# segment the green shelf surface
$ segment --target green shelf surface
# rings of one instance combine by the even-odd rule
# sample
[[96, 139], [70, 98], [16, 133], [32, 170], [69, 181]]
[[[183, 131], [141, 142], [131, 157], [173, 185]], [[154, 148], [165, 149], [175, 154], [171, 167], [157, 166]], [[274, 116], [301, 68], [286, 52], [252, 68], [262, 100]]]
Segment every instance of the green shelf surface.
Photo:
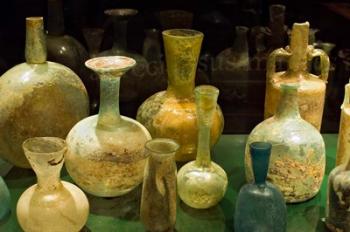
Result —
[[[195, 231], [204, 232], [220, 232], [233, 231], [233, 219], [235, 203], [240, 187], [245, 183], [244, 164], [244, 151], [247, 135], [223, 135], [213, 151], [213, 160], [223, 167], [229, 176], [229, 184], [227, 192], [224, 198], [219, 205], [207, 210], [196, 210], [186, 206], [182, 202], [178, 201], [177, 214], [176, 231], [181, 232], [191, 232]], [[139, 219], [139, 212], [141, 193], [141, 186], [130, 193], [124, 196], [116, 198], [100, 198], [88, 195], [90, 206], [90, 213], [87, 224], [82, 231], [103, 232], [115, 231], [120, 232], [144, 231], [143, 227]], [[325, 140], [327, 157], [326, 174], [320, 191], [317, 196], [307, 202], [288, 205], [288, 232], [311, 232], [315, 231], [320, 232], [327, 230], [323, 222], [325, 211], [328, 173], [334, 168], [337, 139], [337, 134], [323, 134]], [[22, 231], [19, 226], [16, 217], [16, 204], [18, 199], [24, 190], [36, 182], [36, 179], [33, 171], [16, 168], [12, 168], [10, 172], [4, 178], [10, 190], [12, 199], [12, 210], [11, 214], [0, 222], [0, 232], [15, 232]], [[61, 175], [63, 180], [72, 181], [64, 169]]]

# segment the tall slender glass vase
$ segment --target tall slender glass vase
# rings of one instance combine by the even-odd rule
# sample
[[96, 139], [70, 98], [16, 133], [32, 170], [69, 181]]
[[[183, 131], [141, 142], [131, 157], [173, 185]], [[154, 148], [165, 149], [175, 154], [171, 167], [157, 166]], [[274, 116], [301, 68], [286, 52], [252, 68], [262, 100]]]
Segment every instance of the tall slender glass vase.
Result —
[[213, 125], [213, 120], [219, 94], [219, 90], [212, 86], [204, 85], [202, 86], [196, 87], [195, 92], [199, 133], [198, 131], [198, 141], [197, 156], [195, 161], [192, 161], [183, 166], [179, 171], [177, 179], [179, 197], [188, 205], [194, 208], [203, 209], [209, 208], [215, 205], [223, 198], [226, 191], [228, 181], [225, 171], [218, 165], [211, 160], [210, 155], [210, 130]]
[[152, 138], [146, 128], [138, 122], [130, 118], [120, 115], [119, 106], [119, 92], [120, 80], [124, 73], [131, 69], [137, 63], [132, 58], [120, 56], [95, 57], [87, 61], [86, 66], [97, 73], [100, 78], [100, 83], [101, 93], [99, 114], [86, 118], [79, 122], [72, 128], [67, 137], [67, 141], [68, 151], [66, 157], [66, 167], [69, 174], [78, 185], [87, 192], [94, 195], [104, 197], [113, 197], [122, 195], [128, 193], [142, 182], [144, 169], [147, 158], [144, 151], [144, 143]]
[[262, 142], [254, 142], [248, 145], [249, 147], [254, 176], [254, 183], [249, 183], [245, 185], [240, 189], [236, 204], [234, 222], [235, 231], [246, 232], [258, 232], [262, 230], [272, 232], [282, 232], [286, 231], [287, 219], [287, 210], [283, 196], [277, 187], [266, 181], [272, 145], [270, 143]]
[[145, 171], [142, 194], [140, 217], [147, 231], [158, 232], [162, 232], [166, 231], [170, 232], [174, 230], [176, 218], [176, 198], [177, 194], [176, 187], [176, 176], [177, 172], [175, 160], [175, 154], [179, 147], [179, 146], [174, 140], [159, 138], [148, 141], [145, 145], [147, 153], [149, 156]]
[[74, 124], [89, 115], [89, 101], [86, 89], [78, 76], [70, 69], [60, 64], [47, 61], [46, 38], [44, 34], [43, 21], [43, 17], [30, 17], [26, 19], [26, 44], [25, 51], [26, 63], [19, 64], [7, 71], [0, 79], [0, 95], [2, 96], [0, 100], [0, 157], [19, 167], [30, 168], [28, 161], [24, 155], [21, 145], [27, 138], [39, 136], [51, 136], [65, 138]]
[[54, 137], [37, 137], [27, 139], [23, 144], [23, 148], [26, 156], [37, 176], [37, 184], [30, 187], [21, 195], [17, 203], [17, 218], [19, 223], [23, 230], [27, 232], [48, 231], [56, 232], [69, 231], [80, 231], [86, 223], [89, 213], [89, 203], [87, 198], [83, 192], [76, 186], [68, 182], [60, 180], [60, 174], [64, 161], [64, 156], [67, 149], [65, 140]]
[[[150, 132], [153, 137], [162, 137], [174, 139], [180, 144], [180, 148], [176, 155], [176, 161], [184, 161], [193, 160], [196, 154], [198, 129], [196, 121], [197, 117], [194, 93], [194, 81], [201, 45], [203, 38], [203, 34], [199, 31], [184, 29], [174, 29], [172, 30], [163, 31], [163, 35], [168, 75], [168, 87], [166, 91], [159, 92], [148, 98], [139, 108], [137, 114], [137, 120], [143, 124]], [[211, 131], [211, 147], [217, 142], [222, 132], [224, 120], [220, 107], [217, 106], [214, 113], [213, 124]]]
[[272, 144], [272, 148], [268, 176], [268, 180], [278, 187], [284, 195], [286, 202], [300, 202], [305, 201], [315, 196], [320, 189], [322, 181], [324, 176], [326, 159], [325, 158], [325, 145], [322, 137], [318, 130], [309, 123], [302, 119], [299, 112], [298, 98], [298, 84], [292, 83], [290, 84], [281, 84], [281, 97], [275, 115], [258, 124], [252, 131], [247, 140], [245, 159], [245, 169], [247, 179], [250, 183], [253, 179], [253, 174], [251, 158], [249, 151], [249, 144], [258, 141], [268, 142]]

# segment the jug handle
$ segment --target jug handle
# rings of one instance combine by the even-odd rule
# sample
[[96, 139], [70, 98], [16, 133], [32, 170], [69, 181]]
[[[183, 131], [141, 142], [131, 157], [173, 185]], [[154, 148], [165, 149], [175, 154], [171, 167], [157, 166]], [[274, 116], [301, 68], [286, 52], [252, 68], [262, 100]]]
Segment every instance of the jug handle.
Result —
[[328, 56], [323, 50], [319, 49], [314, 49], [311, 45], [309, 49], [309, 58], [308, 56], [309, 61], [316, 57], [320, 57], [320, 64], [321, 72], [319, 76], [320, 79], [326, 82], [327, 82], [328, 76], [329, 75], [330, 61]]
[[267, 62], [267, 68], [266, 66], [267, 72], [267, 77], [268, 81], [271, 81], [273, 75], [276, 71], [276, 61], [277, 57], [290, 57], [291, 55], [292, 54], [283, 48], [280, 48], [275, 50], [269, 55]]

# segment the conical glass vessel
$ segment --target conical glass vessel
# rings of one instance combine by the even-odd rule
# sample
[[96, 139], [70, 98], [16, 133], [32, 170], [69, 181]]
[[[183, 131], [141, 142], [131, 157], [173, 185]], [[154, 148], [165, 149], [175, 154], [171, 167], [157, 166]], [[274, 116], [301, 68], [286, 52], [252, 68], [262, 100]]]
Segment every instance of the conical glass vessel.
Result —
[[11, 199], [9, 190], [6, 184], [1, 176], [0, 177], [0, 220], [1, 220], [7, 216], [10, 213], [11, 209]]
[[282, 232], [286, 231], [287, 219], [287, 210], [283, 196], [277, 187], [266, 181], [272, 144], [264, 142], [252, 142], [249, 146], [254, 176], [254, 183], [250, 183], [243, 186], [240, 190], [236, 203], [234, 223], [235, 231], [246, 232], [258, 232], [262, 231], [277, 232]]
[[71, 36], [65, 34], [64, 18], [63, 9], [63, 5], [62, 0], [47, 0], [48, 7], [47, 30], [47, 56], [48, 60], [62, 64], [68, 67], [74, 71], [80, 78], [83, 82], [88, 92], [90, 100], [92, 112], [96, 106], [96, 102], [98, 101], [98, 84], [96, 79], [94, 79], [93, 73], [84, 66], [84, 62], [89, 59], [88, 53], [78, 40]]
[[135, 52], [129, 50], [127, 46], [127, 33], [128, 23], [130, 19], [138, 13], [138, 11], [134, 9], [129, 9], [118, 8], [114, 9], [109, 9], [104, 12], [111, 19], [113, 26], [113, 45], [111, 49], [103, 51], [97, 55], [100, 57], [105, 56], [124, 56], [133, 58], [136, 62], [135, 67], [126, 73], [124, 78], [121, 81], [120, 99], [121, 105], [123, 111], [126, 115], [131, 117], [135, 117], [137, 109], [138, 104], [139, 90], [139, 83], [142, 78], [147, 78], [148, 71], [148, 64], [145, 58], [141, 55]]
[[131, 58], [120, 56], [110, 56], [108, 57], [99, 57], [91, 59], [86, 62], [86, 66], [97, 73], [100, 78], [100, 83], [101, 93], [99, 114], [84, 119], [75, 125], [69, 133], [66, 140], [67, 140], [68, 151], [66, 157], [66, 167], [68, 172], [75, 182], [85, 191], [93, 195], [104, 197], [111, 197], [123, 195], [129, 192], [142, 182], [143, 176], [143, 172], [147, 158], [144, 153], [144, 143], [152, 138], [146, 128], [138, 122], [130, 118], [120, 115], [119, 108], [119, 88], [121, 76], [137, 63]]
[[248, 138], [246, 147], [245, 162], [246, 178], [250, 183], [253, 179], [253, 174], [251, 158], [249, 152], [249, 144], [258, 141], [268, 142], [272, 144], [272, 148], [268, 176], [268, 180], [278, 187], [284, 195], [286, 202], [301, 202], [310, 199], [318, 193], [323, 179], [325, 168], [325, 147], [323, 139], [318, 130], [314, 128], [311, 124], [302, 119], [299, 112], [298, 97], [298, 84], [281, 84], [282, 95], [275, 115], [259, 124], [253, 129]]
[[17, 218], [19, 223], [23, 230], [27, 232], [48, 231], [52, 232], [73, 231], [80, 231], [85, 224], [89, 214], [89, 205], [88, 200], [83, 192], [76, 186], [68, 182], [60, 180], [60, 174], [64, 161], [64, 156], [67, 149], [65, 141], [62, 139], [54, 137], [38, 137], [27, 139], [23, 144], [24, 152], [32, 167], [37, 177], [37, 184], [30, 187], [21, 195], [17, 203]]
[[341, 106], [341, 114], [339, 131], [338, 136], [338, 141], [336, 157], [336, 166], [349, 163], [350, 158], [350, 142], [348, 137], [350, 133], [350, 83], [348, 83], [345, 87], [345, 93], [344, 100]]
[[[137, 120], [143, 124], [149, 131], [153, 137], [160, 137], [171, 138], [175, 140], [180, 144], [180, 148], [176, 155], [176, 161], [183, 161], [194, 160], [196, 153], [198, 128], [196, 123], [197, 117], [194, 93], [194, 81], [203, 34], [199, 31], [184, 29], [174, 29], [172, 30], [163, 31], [163, 35], [167, 67], [168, 79], [168, 87], [166, 91], [159, 92], [148, 98], [139, 108], [137, 114]], [[211, 131], [211, 147], [217, 142], [222, 132], [224, 120], [221, 110], [218, 105], [214, 113], [213, 124]]]
[[140, 216], [146, 230], [155, 232], [174, 231], [176, 216], [176, 198], [177, 194], [176, 187], [176, 178], [177, 170], [175, 160], [175, 154], [179, 147], [179, 146], [174, 140], [159, 138], [148, 141], [145, 145], [146, 151], [149, 156], [145, 171], [142, 193]]
[[212, 86], [205, 85], [196, 87], [195, 92], [197, 111], [198, 129], [199, 127], [198, 138], [197, 159], [186, 164], [180, 169], [177, 177], [178, 191], [179, 197], [188, 205], [194, 208], [202, 209], [209, 208], [215, 205], [223, 198], [226, 191], [228, 181], [227, 176], [224, 170], [210, 159], [210, 130], [213, 125], [213, 119], [217, 104], [217, 99], [219, 94], [219, 90]]
[[[298, 91], [300, 113], [302, 117], [320, 131], [323, 112], [327, 79], [329, 70], [329, 59], [326, 53], [318, 49], [314, 49], [312, 45], [308, 45], [309, 27], [309, 22], [305, 23], [295, 23], [293, 26], [290, 45], [287, 50], [282, 48], [277, 49], [271, 53], [268, 59], [265, 104], [265, 118], [271, 117], [275, 114], [279, 100], [281, 97], [281, 84], [286, 83], [299, 83], [300, 87]], [[308, 72], [308, 61], [314, 57], [320, 57], [321, 67], [321, 74], [318, 76], [312, 74]], [[282, 59], [284, 58], [288, 59], [288, 71], [276, 72], [276, 59]]]
[[332, 170], [329, 176], [328, 181], [327, 201], [326, 210], [326, 224], [329, 230], [335, 232], [343, 231], [345, 232], [350, 231], [350, 214], [349, 210], [350, 200], [349, 196], [350, 182], [350, 162], [346, 160], [346, 162], [338, 166]]
[[26, 62], [18, 65], [7, 71], [0, 79], [0, 92], [1, 96], [0, 103], [0, 132], [0, 156], [15, 165], [24, 168], [31, 168], [23, 153], [21, 146], [24, 140], [31, 137], [40, 136], [52, 136], [65, 138], [73, 125], [89, 114], [89, 99], [85, 88], [82, 82], [77, 75], [68, 68], [60, 64], [46, 61], [46, 42], [43, 27], [43, 17], [31, 17], [26, 19], [26, 46], [25, 50]]

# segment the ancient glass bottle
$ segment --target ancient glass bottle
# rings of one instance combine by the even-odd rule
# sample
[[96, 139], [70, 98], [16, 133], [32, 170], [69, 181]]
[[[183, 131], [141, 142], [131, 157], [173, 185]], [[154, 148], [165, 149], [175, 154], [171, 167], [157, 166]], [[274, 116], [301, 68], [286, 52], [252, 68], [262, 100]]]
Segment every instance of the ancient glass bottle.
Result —
[[77, 122], [88, 115], [89, 111], [89, 102], [87, 93], [83, 84], [77, 75], [68, 68], [60, 64], [46, 61], [46, 41], [43, 29], [43, 19], [40, 17], [31, 17], [26, 19], [27, 32], [26, 35], [26, 48], [25, 50], [26, 62], [16, 66], [7, 71], [0, 79], [0, 92], [1, 96], [0, 105], [0, 156], [15, 165], [24, 168], [31, 168], [23, 153], [21, 146], [24, 140], [31, 137], [40, 136], [52, 136], [65, 138], [72, 126]]
[[84, 190], [92, 195], [104, 197], [113, 197], [122, 195], [129, 192], [142, 182], [146, 158], [144, 154], [144, 143], [152, 138], [146, 128], [138, 122], [130, 118], [120, 115], [119, 108], [119, 88], [121, 76], [137, 63], [131, 58], [120, 56], [96, 57], [87, 61], [86, 66], [97, 73], [100, 78], [100, 86], [101, 90], [99, 114], [86, 118], [79, 122], [72, 128], [67, 137], [67, 141], [68, 151], [66, 157], [66, 167], [68, 172], [74, 181]]
[[122, 111], [127, 115], [125, 116], [135, 117], [138, 105], [139, 89], [138, 91], [140, 79], [145, 77], [148, 73], [147, 70], [148, 64], [145, 58], [141, 55], [135, 52], [128, 50], [127, 45], [127, 29], [129, 20], [139, 12], [134, 9], [116, 9], [109, 9], [104, 12], [111, 19], [113, 26], [113, 45], [111, 49], [103, 51], [97, 55], [100, 56], [125, 56], [133, 58], [136, 62], [136, 66], [125, 74], [125, 78], [122, 78], [121, 82], [120, 99], [121, 107]]
[[278, 232], [282, 232], [286, 231], [287, 219], [287, 209], [282, 194], [276, 186], [266, 181], [272, 144], [264, 142], [254, 142], [249, 144], [249, 148], [254, 176], [254, 182], [246, 184], [240, 189], [236, 204], [234, 222], [235, 231], [246, 232], [257, 232], [261, 231]]
[[36, 137], [27, 139], [23, 144], [24, 152], [34, 171], [37, 177], [37, 184], [33, 185], [23, 192], [17, 203], [17, 218], [19, 223], [23, 230], [27, 232], [44, 231], [60, 232], [65, 231], [80, 231], [85, 224], [89, 214], [89, 203], [87, 198], [83, 192], [76, 186], [68, 182], [60, 180], [60, 174], [64, 161], [64, 156], [67, 149], [65, 140], [54, 137]]
[[[176, 155], [176, 161], [183, 161], [194, 160], [196, 153], [198, 128], [196, 121], [196, 113], [194, 93], [194, 81], [201, 44], [203, 37], [202, 33], [194, 30], [184, 29], [171, 29], [163, 32], [168, 78], [168, 87], [166, 91], [159, 92], [148, 98], [139, 108], [137, 114], [137, 120], [143, 124], [149, 131], [153, 137], [162, 137], [174, 139], [180, 144], [180, 148]], [[215, 144], [222, 132], [224, 123], [222, 113], [218, 105], [214, 113], [213, 124], [211, 131], [211, 147]]]
[[10, 213], [11, 209], [11, 199], [9, 190], [6, 184], [1, 176], [0, 177], [0, 220], [1, 220], [7, 216]]
[[341, 106], [341, 114], [339, 131], [338, 136], [338, 141], [336, 157], [336, 166], [349, 163], [350, 158], [350, 139], [349, 141], [350, 132], [350, 84], [345, 85], [345, 93], [344, 100]]
[[175, 160], [175, 154], [179, 147], [179, 145], [174, 140], [168, 139], [159, 138], [148, 141], [145, 145], [146, 151], [149, 156], [145, 170], [142, 193], [140, 215], [142, 221], [147, 231], [157, 232], [170, 231], [174, 230], [176, 218], [176, 198], [177, 194], [176, 187], [176, 178], [177, 170]]
[[97, 81], [94, 77], [92, 72], [87, 69], [84, 65], [84, 62], [89, 58], [88, 53], [84, 47], [80, 43], [80, 42], [71, 36], [65, 34], [63, 7], [62, 0], [48, 0], [47, 5], [48, 3], [47, 36], [47, 60], [55, 62], [65, 65], [74, 71], [80, 78], [83, 82], [88, 92], [90, 100], [90, 107], [93, 112], [97, 106], [98, 96], [98, 85]]
[[268, 180], [278, 187], [284, 195], [286, 202], [301, 202], [310, 199], [318, 193], [323, 179], [325, 168], [325, 147], [323, 139], [318, 130], [314, 128], [311, 124], [302, 119], [299, 112], [298, 97], [298, 85], [294, 83], [292, 84], [281, 84], [281, 97], [276, 112], [274, 116], [265, 120], [259, 124], [253, 129], [248, 138], [246, 147], [245, 162], [246, 178], [250, 183], [253, 179], [252, 166], [249, 151], [249, 146], [252, 142], [261, 141], [272, 143], [272, 148], [268, 176]]
[[326, 211], [326, 224], [329, 230], [333, 232], [339, 232], [343, 231], [345, 232], [350, 231], [350, 214], [349, 210], [350, 200], [349, 196], [350, 182], [350, 164], [349, 160], [345, 161], [345, 162], [333, 169], [329, 175], [328, 182], [327, 200]]
[[[326, 85], [326, 83], [328, 77], [329, 65], [329, 59], [326, 53], [318, 49], [314, 49], [312, 45], [308, 45], [309, 23], [305, 23], [295, 23], [293, 26], [290, 45], [287, 50], [282, 48], [277, 49], [271, 53], [268, 59], [267, 70], [266, 95], [265, 100], [265, 118], [271, 117], [275, 114], [281, 94], [281, 90], [280, 85], [283, 83], [299, 83], [300, 87], [298, 90], [300, 113], [302, 117], [320, 131], [324, 105]], [[320, 57], [321, 65], [321, 73], [318, 77], [308, 72], [308, 61], [314, 57]], [[288, 71], [276, 72], [276, 58], [288, 58]]]
[[212, 86], [205, 85], [196, 87], [195, 92], [197, 112], [197, 122], [199, 130], [198, 134], [197, 159], [186, 164], [180, 169], [177, 177], [178, 193], [181, 200], [191, 207], [201, 209], [209, 208], [215, 205], [223, 198], [226, 191], [228, 181], [226, 173], [221, 167], [211, 160], [210, 155], [210, 139], [211, 135], [210, 131], [213, 125], [214, 114], [217, 106], [217, 99], [219, 94], [219, 90]]

